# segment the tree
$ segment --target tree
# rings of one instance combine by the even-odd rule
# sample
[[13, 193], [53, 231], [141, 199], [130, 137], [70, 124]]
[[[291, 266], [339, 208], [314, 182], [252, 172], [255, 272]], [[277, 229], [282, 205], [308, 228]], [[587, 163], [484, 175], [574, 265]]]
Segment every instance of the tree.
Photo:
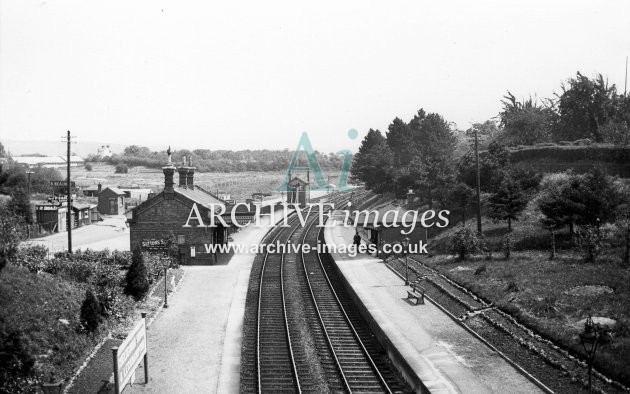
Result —
[[519, 184], [521, 188], [526, 194], [530, 194], [534, 192], [539, 186], [542, 179], [542, 174], [536, 171], [531, 167], [516, 166], [509, 169], [509, 174], [512, 179]]
[[92, 164], [88, 163], [85, 165], [85, 169], [89, 172], [90, 172], [94, 169], [93, 168]]
[[450, 197], [451, 201], [457, 205], [462, 211], [462, 222], [465, 226], [466, 220], [466, 208], [472, 204], [476, 195], [474, 190], [463, 182], [460, 182], [452, 189]]
[[512, 231], [511, 221], [518, 219], [521, 213], [527, 205], [527, 201], [523, 192], [518, 183], [509, 177], [505, 177], [497, 191], [490, 197], [488, 206], [489, 210], [489, 216], [495, 220], [506, 220], [508, 224], [508, 231]]
[[136, 247], [133, 252], [132, 258], [132, 262], [126, 275], [126, 279], [125, 294], [133, 296], [136, 300], [140, 300], [145, 296], [149, 289], [149, 284], [147, 276], [147, 270], [143, 254], [140, 247]]
[[[618, 233], [622, 236], [624, 246], [624, 250], [621, 258], [623, 267], [627, 267], [630, 266], [630, 203], [626, 198], [626, 201], [619, 207], [617, 219], [617, 229]], [[626, 188], [624, 195], [627, 196], [629, 191]]]
[[593, 169], [589, 173], [579, 176], [574, 176], [571, 182], [563, 191], [563, 195], [569, 202], [569, 208], [572, 212], [578, 225], [585, 226], [593, 226], [599, 229], [602, 224], [612, 221], [615, 217], [616, 209], [623, 202], [623, 197], [619, 186], [615, 184], [612, 177], [607, 176], [601, 168], [598, 167]]
[[474, 149], [474, 141], [475, 133], [477, 134], [478, 146], [479, 150], [487, 150], [490, 144], [498, 140], [503, 132], [503, 130], [499, 129], [496, 122], [493, 120], [487, 120], [482, 123], [475, 123], [468, 129], [464, 133], [468, 142], [469, 149]]
[[17, 252], [19, 244], [25, 237], [26, 232], [25, 231], [23, 219], [15, 214], [14, 212], [4, 205], [0, 205], [0, 270], [5, 267], [7, 263], [11, 261], [15, 256]]
[[455, 176], [455, 170], [453, 164], [453, 158], [457, 143], [457, 138], [448, 122], [440, 115], [436, 113], [426, 114], [424, 110], [420, 109], [417, 114], [408, 124], [413, 138], [409, 149], [414, 155], [414, 159], [410, 163], [409, 171], [415, 179], [413, 186], [423, 192], [426, 201], [431, 208], [434, 199], [446, 204], [446, 198]]
[[476, 233], [468, 227], [464, 226], [462, 228], [456, 231], [451, 241], [450, 246], [451, 252], [457, 254], [460, 260], [464, 260], [469, 254], [478, 253], [482, 250], [483, 242], [478, 237]]
[[389, 126], [386, 135], [387, 144], [388, 144], [394, 156], [394, 162], [397, 167], [399, 167], [411, 161], [412, 157], [413, 141], [411, 129], [409, 127], [404, 121], [399, 118], [395, 118]]
[[377, 192], [382, 192], [387, 190], [392, 187], [393, 165], [393, 154], [385, 139], [382, 135], [380, 131], [371, 129], [364, 138], [358, 152], [354, 155], [351, 170], [353, 178], [365, 183], [367, 189]]
[[127, 164], [123, 163], [118, 163], [115, 167], [115, 173], [128, 173], [128, 168]]
[[31, 191], [34, 193], [52, 194], [52, 189], [50, 181], [58, 181], [64, 179], [58, 169], [52, 168], [48, 168], [42, 167], [33, 170], [33, 174], [31, 176]]
[[8, 208], [16, 215], [21, 218], [25, 224], [33, 224], [33, 218], [31, 204], [29, 198], [25, 190], [21, 188], [16, 188], [11, 195], [11, 199], [8, 204]]
[[591, 80], [577, 71], [576, 77], [568, 80], [562, 87], [562, 92], [558, 97], [558, 105], [559, 121], [554, 132], [556, 140], [564, 139], [571, 140], [590, 138], [597, 142], [603, 142], [603, 126], [609, 122], [619, 119], [620, 105], [624, 103], [617, 94], [615, 85], [609, 85], [607, 80], [600, 73]]
[[[495, 192], [503, 179], [506, 171], [509, 169], [509, 153], [506, 147], [497, 141], [493, 141], [488, 146], [488, 150], [479, 154], [480, 182], [480, 187], [483, 192]], [[476, 165], [474, 152], [471, 148], [460, 160], [458, 164], [458, 178], [469, 186], [475, 188], [476, 186]]]
[[541, 185], [541, 196], [538, 200], [538, 207], [543, 216], [541, 220], [543, 226], [551, 232], [552, 252], [551, 258], [555, 258], [555, 231], [568, 226], [571, 235], [573, 235], [574, 224], [576, 220], [576, 215], [573, 209], [573, 205], [568, 198], [569, 193], [565, 191], [570, 186], [575, 175], [570, 173], [565, 173], [555, 174], [545, 179]]
[[92, 333], [96, 331], [99, 325], [102, 311], [101, 306], [98, 300], [90, 288], [86, 292], [85, 298], [82, 304], [80, 312], [80, 321], [83, 326], [87, 332]]
[[530, 98], [519, 102], [513, 94], [508, 91], [502, 102], [503, 106], [503, 111], [499, 114], [500, 120], [500, 126], [504, 129], [504, 133], [501, 138], [507, 145], [532, 145], [536, 143], [551, 141], [551, 128], [555, 118], [555, 114], [552, 107], [540, 105], [535, 99]]

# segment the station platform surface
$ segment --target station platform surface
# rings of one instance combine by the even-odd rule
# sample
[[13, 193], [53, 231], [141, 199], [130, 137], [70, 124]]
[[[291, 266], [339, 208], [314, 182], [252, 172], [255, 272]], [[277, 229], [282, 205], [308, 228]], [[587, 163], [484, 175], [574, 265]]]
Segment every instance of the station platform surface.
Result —
[[[147, 332], [147, 344], [150, 378], [148, 384], [144, 384], [143, 373], [137, 370], [135, 385], [125, 387], [124, 393], [238, 393], [240, 380], [240, 360], [243, 322], [249, 277], [255, 254], [246, 252], [233, 254], [226, 265], [200, 266], [182, 266], [186, 272], [178, 291], [169, 300], [169, 305], [155, 320]], [[250, 225], [233, 234], [233, 243], [248, 246], [258, 244], [271, 227], [258, 227]], [[275, 218], [280, 221], [283, 216], [280, 210]], [[268, 224], [270, 217], [264, 216], [262, 222]]]
[[[534, 393], [542, 391], [495, 352], [459, 325], [427, 299], [424, 304], [414, 305], [406, 300], [408, 286], [379, 259], [362, 254], [352, 257], [345, 253], [336, 253], [333, 250], [332, 255], [343, 275], [376, 323], [380, 326], [384, 333], [431, 393]], [[355, 231], [353, 227], [343, 227], [340, 215], [334, 214], [324, 231], [326, 245], [351, 245]]]

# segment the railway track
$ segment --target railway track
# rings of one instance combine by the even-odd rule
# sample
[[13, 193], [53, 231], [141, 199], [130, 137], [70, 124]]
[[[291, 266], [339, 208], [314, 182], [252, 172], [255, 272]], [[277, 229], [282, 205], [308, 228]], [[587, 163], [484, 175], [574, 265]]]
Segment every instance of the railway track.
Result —
[[[317, 215], [308, 215], [304, 228], [295, 214], [288, 227], [272, 229], [265, 238], [264, 243], [300, 245], [307, 242], [314, 250], [304, 254], [302, 250], [285, 253], [267, 253], [257, 256], [251, 275], [246, 305], [241, 371], [241, 392], [295, 392], [345, 392], [349, 393], [370, 392], [396, 393], [409, 391], [408, 387], [400, 378], [390, 363], [385, 352], [345, 292], [329, 255], [317, 253], [316, 246], [322, 230], [315, 226]], [[346, 204], [347, 196], [337, 195], [333, 201], [337, 204]]]
[[[308, 289], [308, 293], [313, 304], [320, 327], [327, 346], [335, 362], [343, 383], [343, 389], [347, 392], [402, 392], [405, 388], [399, 382], [387, 360], [383, 360], [383, 352], [368, 327], [363, 321], [345, 293], [338, 276], [331, 266], [325, 267], [323, 260], [331, 257], [315, 252], [301, 254], [302, 270]], [[321, 228], [313, 232], [313, 221], [304, 235], [302, 242], [314, 246], [321, 237]]]

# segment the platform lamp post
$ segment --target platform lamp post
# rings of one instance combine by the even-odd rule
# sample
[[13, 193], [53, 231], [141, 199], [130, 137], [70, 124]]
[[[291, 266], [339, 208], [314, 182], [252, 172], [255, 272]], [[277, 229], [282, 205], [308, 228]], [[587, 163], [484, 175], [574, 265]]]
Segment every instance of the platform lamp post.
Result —
[[44, 394], [60, 394], [62, 393], [63, 381], [55, 381], [54, 376], [54, 375], [51, 371], [50, 375], [49, 382], [45, 383], [41, 383], [40, 386]]
[[408, 251], [410, 239], [407, 237], [405, 237], [402, 242], [403, 248], [403, 253], [405, 264], [405, 285], [409, 285], [409, 272], [408, 255]]
[[165, 301], [163, 307], [164, 308], [168, 308], [168, 295], [167, 297], [168, 289], [168, 283], [167, 279], [168, 279], [167, 275], [168, 271], [168, 266], [165, 265], [164, 268], [164, 291]]
[[588, 386], [589, 392], [592, 392], [592, 382], [591, 378], [592, 372], [592, 365], [595, 355], [597, 348], [599, 337], [599, 332], [593, 321], [590, 315], [586, 320], [584, 326], [584, 331], [579, 334], [580, 340], [585, 351], [587, 355], [588, 373]]

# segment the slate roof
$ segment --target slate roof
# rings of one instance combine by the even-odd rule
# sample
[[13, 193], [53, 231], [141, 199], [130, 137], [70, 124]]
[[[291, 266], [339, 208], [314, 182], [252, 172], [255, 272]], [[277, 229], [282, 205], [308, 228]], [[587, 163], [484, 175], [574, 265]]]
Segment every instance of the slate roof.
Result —
[[208, 191], [196, 185], [195, 185], [193, 189], [186, 187], [174, 187], [175, 192], [199, 204], [207, 207], [212, 204], [217, 205], [226, 205], [225, 201], [221, 200], [216, 196]]
[[84, 204], [72, 202], [72, 207], [73, 209], [82, 210], [90, 208], [90, 204]]
[[115, 194], [124, 196], [125, 194], [126, 193], [116, 187], [108, 187], [104, 190], [108, 189], [114, 192]]
[[296, 176], [297, 177], [292, 178], [288, 183], [288, 185], [293, 186], [303, 186], [308, 185], [308, 182], [305, 181]]

